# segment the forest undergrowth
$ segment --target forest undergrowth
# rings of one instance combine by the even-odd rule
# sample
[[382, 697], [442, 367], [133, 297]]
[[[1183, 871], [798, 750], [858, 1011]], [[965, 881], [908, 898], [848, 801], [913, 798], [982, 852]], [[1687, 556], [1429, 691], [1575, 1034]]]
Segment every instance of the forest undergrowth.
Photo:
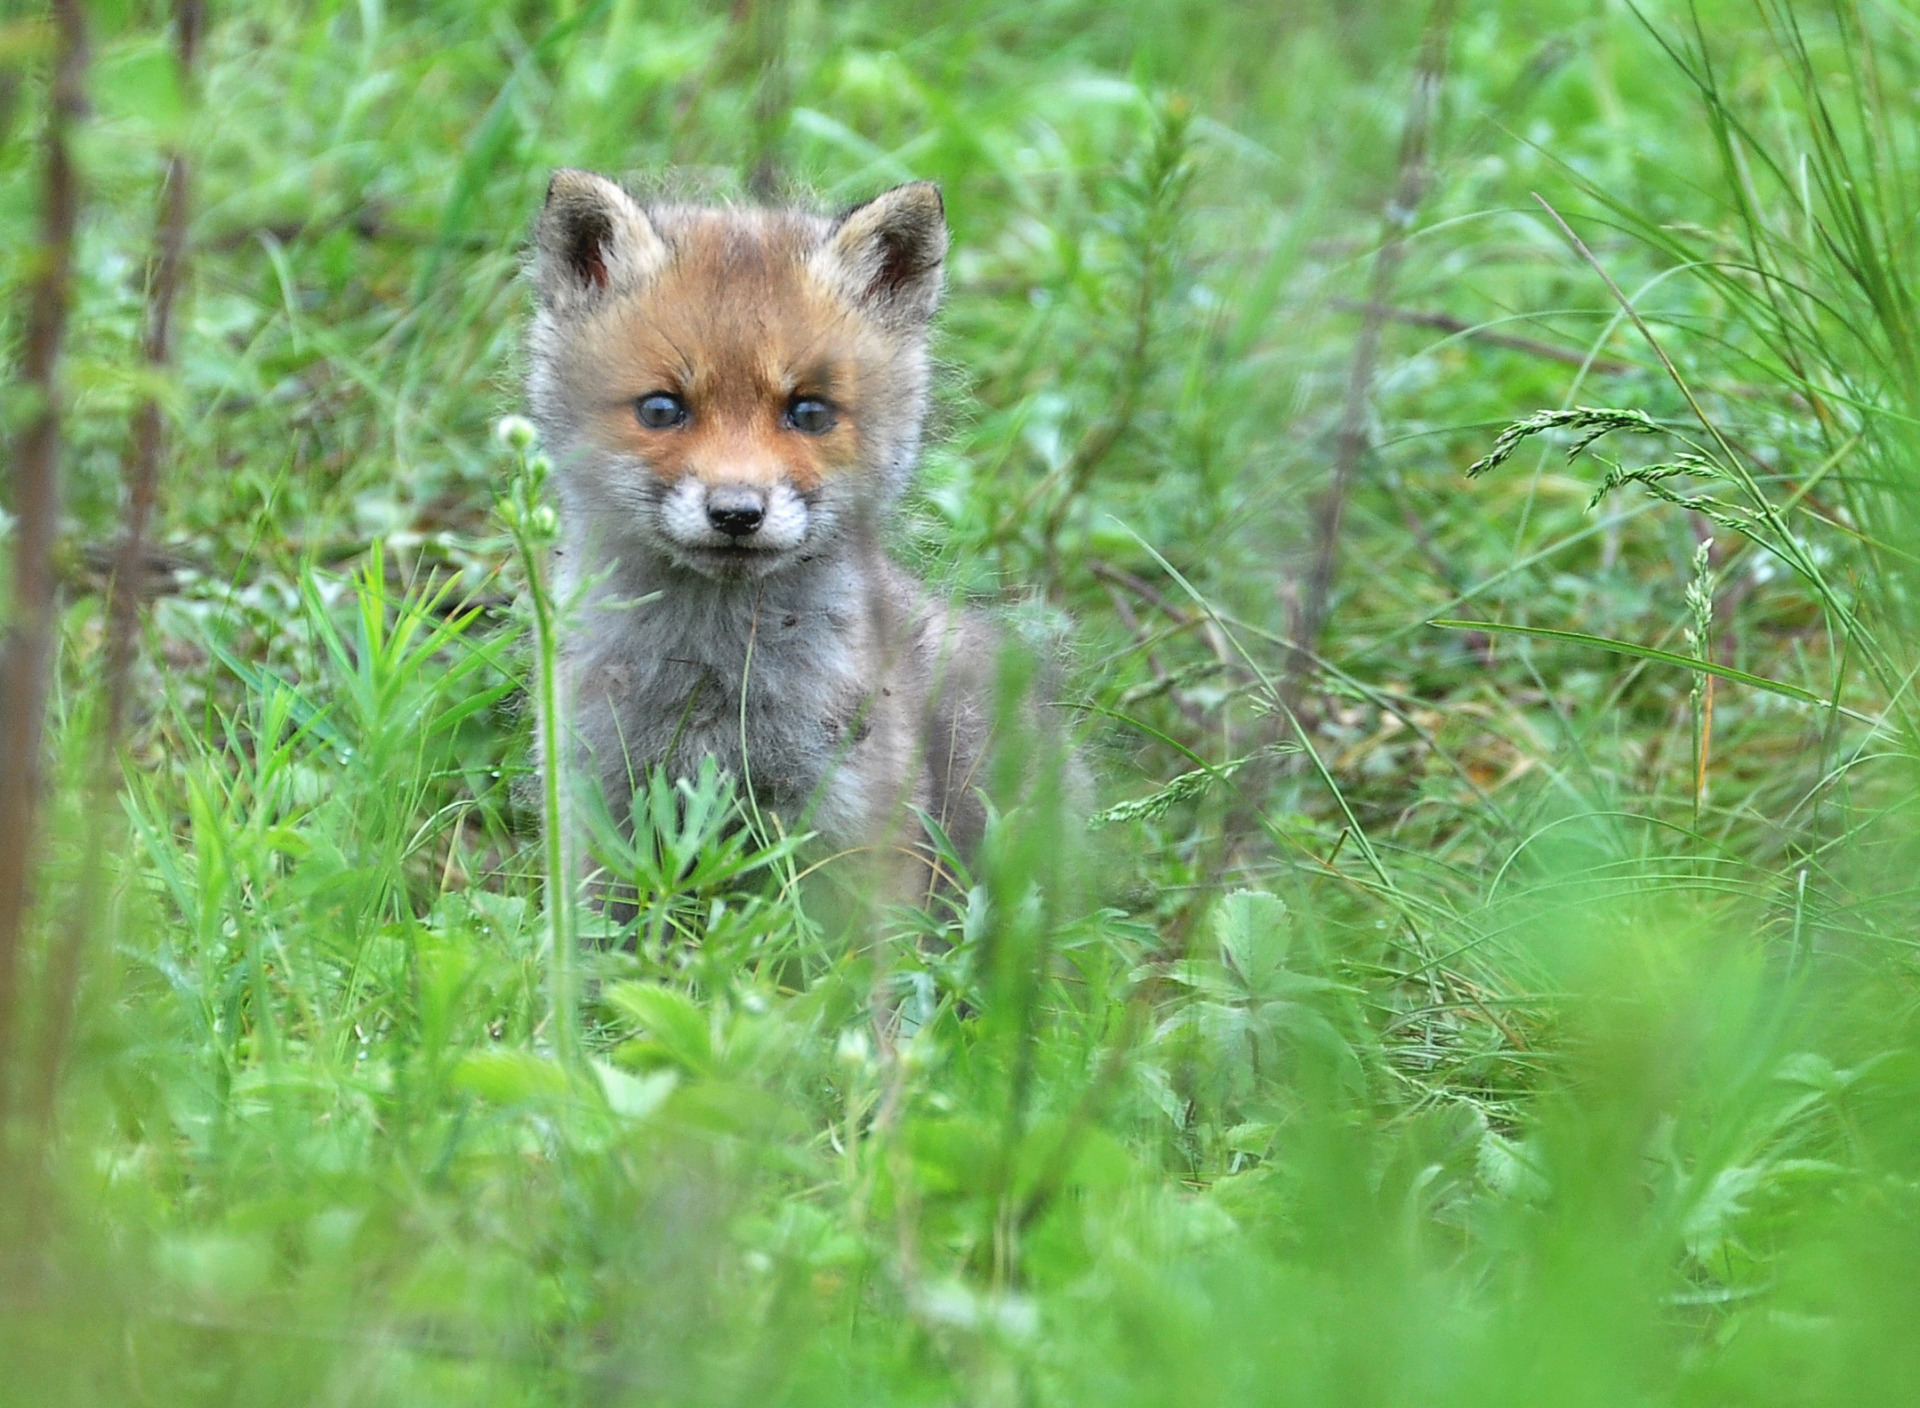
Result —
[[[1898, 0], [1347, 2], [852, 0], [56, 4], [0, 17], [0, 428], [9, 447], [0, 595], [0, 1402], [508, 1404], [1902, 1403], [1920, 1382], [1920, 966], [1916, 967], [1920, 673], [1920, 21]], [[940, 181], [953, 231], [935, 425], [895, 553], [1064, 662], [1060, 707], [1099, 795], [1081, 820], [1016, 748], [983, 781], [996, 812], [983, 853], [924, 914], [879, 909], [857, 890], [858, 865], [746, 817], [732, 777], [640, 778], [635, 835], [594, 828], [596, 858], [638, 897], [630, 917], [573, 892], [532, 737], [550, 655], [545, 460], [518, 423], [529, 223], [561, 164], [660, 189], [843, 206], [907, 178]]]

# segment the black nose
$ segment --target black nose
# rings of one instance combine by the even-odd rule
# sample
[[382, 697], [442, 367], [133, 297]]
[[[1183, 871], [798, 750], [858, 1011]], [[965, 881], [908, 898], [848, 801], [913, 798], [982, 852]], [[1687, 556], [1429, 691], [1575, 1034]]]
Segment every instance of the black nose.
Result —
[[715, 530], [734, 538], [744, 537], [756, 532], [763, 520], [764, 510], [756, 503], [730, 503], [726, 504], [710, 504], [708, 508], [709, 522]]

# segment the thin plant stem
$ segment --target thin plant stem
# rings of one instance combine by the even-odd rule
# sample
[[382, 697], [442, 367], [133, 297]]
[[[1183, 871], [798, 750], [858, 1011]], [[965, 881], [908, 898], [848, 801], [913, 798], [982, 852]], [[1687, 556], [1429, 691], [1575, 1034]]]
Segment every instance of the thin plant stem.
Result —
[[1899, 673], [1871, 632], [1865, 629], [1851, 608], [1832, 590], [1823, 573], [1785, 522], [1783, 514], [1763, 492], [1746, 467], [1746, 461], [1700, 404], [1694, 391], [1633, 304], [1591, 250], [1555, 208], [1536, 192], [1533, 199], [1545, 210], [1582, 260], [1598, 275], [1659, 360], [1694, 415], [1718, 447], [1727, 469], [1735, 476], [1762, 523], [1774, 533], [1776, 541], [1768, 545], [1815, 590], [1824, 608], [1860, 646], [1883, 686], [1890, 688]]
[[515, 452], [517, 465], [510, 497], [499, 505], [526, 579], [528, 600], [534, 624], [535, 676], [543, 838], [543, 859], [548, 947], [549, 1006], [555, 1052], [562, 1066], [570, 1071], [580, 1068], [582, 1054], [578, 1007], [578, 968], [573, 907], [575, 874], [571, 815], [566, 803], [567, 753], [563, 750], [564, 686], [559, 669], [555, 606], [546, 575], [547, 552], [557, 533], [557, 517], [542, 497], [551, 462], [533, 446], [533, 427], [516, 416], [501, 421], [499, 438]]

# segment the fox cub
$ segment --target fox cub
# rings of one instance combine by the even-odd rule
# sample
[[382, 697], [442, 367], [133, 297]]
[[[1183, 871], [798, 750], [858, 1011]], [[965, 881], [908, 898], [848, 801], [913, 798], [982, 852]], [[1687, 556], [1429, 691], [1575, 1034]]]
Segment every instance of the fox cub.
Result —
[[576, 604], [561, 654], [575, 746], [619, 815], [650, 766], [689, 776], [709, 756], [743, 782], [758, 810], [820, 833], [830, 846], [878, 856], [890, 898], [924, 898], [932, 877], [926, 839], [910, 808], [934, 817], [963, 851], [977, 841], [985, 816], [974, 790], [993, 715], [1000, 639], [984, 620], [936, 600], [884, 555], [880, 537], [915, 469], [929, 389], [928, 326], [941, 294], [948, 239], [940, 191], [930, 183], [905, 184], [836, 219], [795, 210], [641, 204], [614, 182], [578, 170], [555, 174], [537, 227], [533, 269], [539, 304], [530, 339], [530, 404], [554, 463], [562, 523], [557, 587]]

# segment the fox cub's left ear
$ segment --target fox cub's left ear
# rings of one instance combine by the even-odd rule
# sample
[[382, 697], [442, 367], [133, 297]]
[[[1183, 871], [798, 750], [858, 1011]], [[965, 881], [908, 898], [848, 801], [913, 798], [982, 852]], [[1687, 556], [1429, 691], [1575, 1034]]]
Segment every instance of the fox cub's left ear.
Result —
[[550, 308], [589, 308], [605, 294], [634, 290], [667, 261], [668, 250], [643, 209], [618, 185], [592, 173], [564, 168], [554, 174], [536, 230], [535, 282], [542, 302]]
[[843, 216], [818, 256], [823, 272], [856, 301], [899, 323], [914, 325], [925, 323], [936, 309], [941, 294], [948, 237], [940, 188], [930, 182], [913, 182], [888, 191]]

